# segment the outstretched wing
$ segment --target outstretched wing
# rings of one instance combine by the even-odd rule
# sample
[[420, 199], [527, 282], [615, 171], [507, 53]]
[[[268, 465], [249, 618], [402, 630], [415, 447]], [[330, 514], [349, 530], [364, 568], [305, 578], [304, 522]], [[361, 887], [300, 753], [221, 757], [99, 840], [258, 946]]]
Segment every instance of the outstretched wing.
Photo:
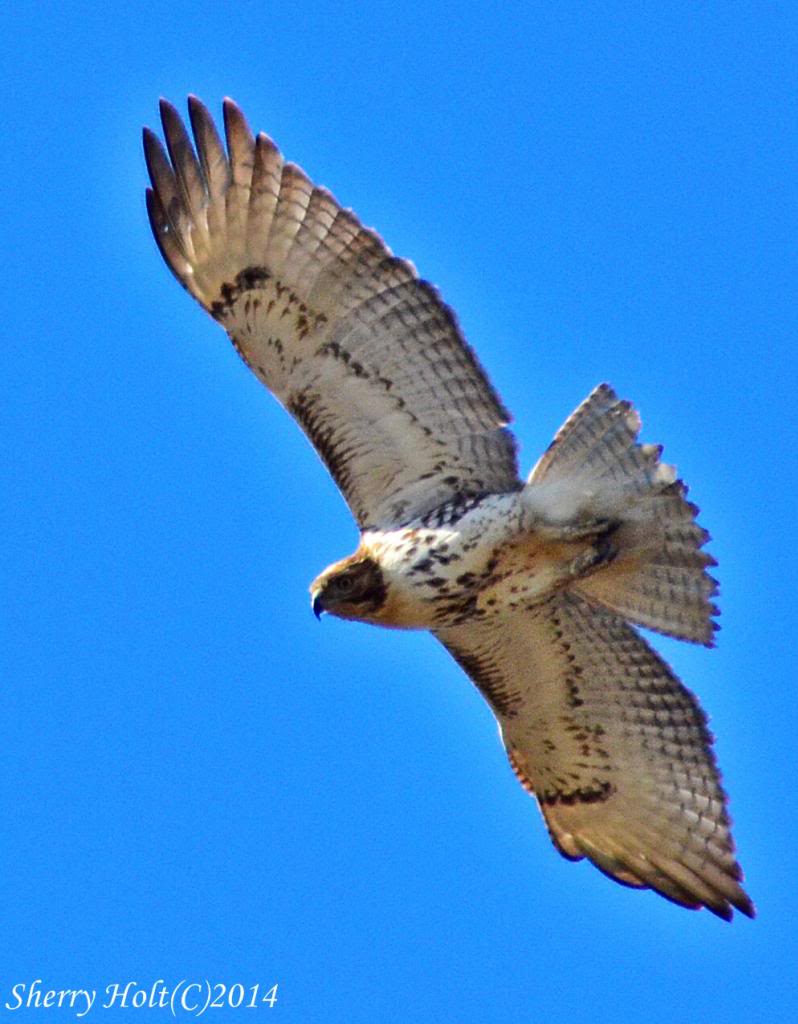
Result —
[[731, 919], [733, 907], [752, 917], [755, 908], [740, 884], [742, 874], [735, 858], [726, 801], [712, 751], [712, 738], [696, 699], [636, 631], [615, 614], [593, 606], [572, 593], [562, 592], [541, 605], [435, 633], [484, 694], [498, 717], [511, 764], [523, 786], [537, 798], [556, 848], [569, 859], [587, 857], [603, 871], [623, 884], [651, 888], [689, 909], [704, 906], [725, 919]]
[[411, 263], [395, 258], [376, 233], [363, 227], [351, 211], [342, 209], [329, 192], [313, 185], [299, 167], [286, 162], [267, 135], [252, 136], [240, 110], [229, 100], [224, 105], [226, 152], [206, 108], [192, 96], [189, 107], [196, 152], [174, 107], [162, 101], [161, 112], [168, 156], [155, 135], [145, 128], [144, 147], [152, 185], [146, 197], [152, 229], [166, 263], [186, 289], [225, 327], [244, 360], [301, 425], [335, 479], [361, 528], [399, 525], [455, 497], [513, 490], [518, 484], [514, 440], [505, 427], [510, 419], [458, 328], [455, 317], [430, 284], [419, 279]]

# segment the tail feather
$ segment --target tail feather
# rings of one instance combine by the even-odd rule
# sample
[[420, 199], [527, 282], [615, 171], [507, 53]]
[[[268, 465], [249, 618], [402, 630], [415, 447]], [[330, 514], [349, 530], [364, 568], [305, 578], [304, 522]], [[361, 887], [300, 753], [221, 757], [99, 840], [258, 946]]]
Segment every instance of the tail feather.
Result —
[[565, 481], [582, 484], [593, 491], [593, 498], [601, 498], [602, 482], [608, 499], [617, 504], [620, 494], [646, 493], [654, 486], [675, 481], [675, 469], [659, 462], [662, 446], [637, 444], [636, 440], [641, 426], [640, 416], [628, 401], [620, 400], [608, 384], [600, 384], [564, 423], [530, 475], [529, 482], [537, 486]]
[[718, 613], [712, 599], [717, 592], [717, 583], [705, 570], [716, 562], [702, 548], [710, 536], [696, 521], [697, 507], [686, 499], [687, 487], [677, 479], [675, 469], [659, 461], [661, 447], [637, 443], [641, 419], [629, 403], [619, 399], [608, 385], [600, 385], [566, 422], [531, 474], [524, 496], [529, 508], [551, 521], [564, 523], [601, 518], [612, 523], [612, 560], [573, 585], [574, 590], [635, 623], [672, 636], [711, 646], [716, 626], [712, 616]]
[[638, 624], [672, 636], [711, 646], [717, 625], [712, 618], [719, 611], [712, 600], [717, 593], [717, 583], [707, 571], [716, 561], [700, 547], [710, 538], [694, 519], [697, 508], [685, 499], [685, 486], [675, 482], [634, 510], [639, 516], [620, 524], [612, 539], [617, 553], [613, 561], [602, 570], [580, 581], [575, 588], [589, 600], [599, 603]]

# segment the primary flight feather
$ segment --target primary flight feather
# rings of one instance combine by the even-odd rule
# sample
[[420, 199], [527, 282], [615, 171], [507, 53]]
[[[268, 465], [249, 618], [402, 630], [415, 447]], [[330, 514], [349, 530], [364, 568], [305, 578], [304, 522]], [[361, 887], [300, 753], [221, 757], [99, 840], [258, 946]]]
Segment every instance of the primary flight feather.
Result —
[[151, 225], [164, 259], [179, 281], [227, 331], [240, 355], [302, 427], [339, 486], [362, 532], [358, 551], [324, 571], [310, 586], [314, 611], [386, 626], [431, 630], [480, 688], [496, 716], [513, 771], [540, 806], [556, 847], [569, 859], [587, 857], [608, 875], [630, 886], [649, 887], [687, 908], [705, 907], [729, 920], [734, 908], [753, 917], [753, 905], [743, 889], [707, 721], [696, 700], [630, 622], [697, 643], [712, 644], [715, 584], [706, 569], [714, 560], [702, 549], [708, 537], [672, 468], [660, 461], [660, 447], [638, 444], [639, 416], [606, 385], [600, 385], [570, 417], [525, 483], [519, 476], [508, 414], [437, 291], [296, 166], [286, 162], [266, 134], [253, 137], [238, 107], [224, 103], [225, 148], [205, 107], [193, 96], [188, 101], [194, 143], [172, 105], [160, 104], [166, 147], [146, 128], [143, 142], [152, 185], [146, 196]]

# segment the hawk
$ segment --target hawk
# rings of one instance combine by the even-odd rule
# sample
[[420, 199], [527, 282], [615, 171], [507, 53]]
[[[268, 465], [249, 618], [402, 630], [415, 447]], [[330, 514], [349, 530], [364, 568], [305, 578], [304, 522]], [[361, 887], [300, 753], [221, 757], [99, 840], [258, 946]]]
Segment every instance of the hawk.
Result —
[[239, 108], [228, 99], [224, 105], [225, 147], [205, 106], [189, 97], [192, 141], [173, 105], [160, 103], [166, 147], [146, 128], [144, 146], [152, 188], [147, 190], [148, 217], [163, 258], [182, 286], [225, 328], [242, 359], [300, 424], [338, 485], [361, 531], [357, 551], [323, 571], [311, 585], [313, 611], [378, 625], [431, 631], [476, 684], [496, 716], [512, 770], [540, 807], [555, 846], [567, 859], [587, 858], [610, 877], [632, 887], [649, 888], [687, 908], [705, 907], [728, 921], [734, 909], [753, 917], [754, 906], [743, 888], [707, 720], [696, 699], [635, 628], [639, 626], [711, 647], [716, 586], [706, 568], [716, 563], [703, 549], [708, 537], [673, 468], [660, 461], [661, 447], [637, 442], [641, 419], [631, 405], [603, 383], [571, 415], [525, 481], [519, 477], [509, 415], [437, 290], [296, 165], [285, 161], [268, 135], [253, 137]]

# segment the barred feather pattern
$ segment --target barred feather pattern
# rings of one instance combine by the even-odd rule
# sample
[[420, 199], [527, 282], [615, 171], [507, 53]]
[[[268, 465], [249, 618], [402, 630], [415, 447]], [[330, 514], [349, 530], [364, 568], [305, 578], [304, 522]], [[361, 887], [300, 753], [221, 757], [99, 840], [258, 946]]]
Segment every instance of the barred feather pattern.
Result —
[[545, 509], [546, 516], [566, 522], [593, 518], [609, 520], [615, 526], [611, 539], [613, 557], [601, 570], [576, 583], [574, 590], [635, 623], [681, 639], [712, 646], [715, 630], [717, 583], [706, 570], [716, 562], [703, 548], [710, 536], [695, 520], [699, 509], [687, 499], [687, 489], [672, 466], [660, 462], [661, 446], [639, 444], [640, 417], [628, 402], [619, 399], [607, 384], [598, 386], [565, 423], [531, 474], [523, 498], [528, 507]]
[[753, 917], [753, 905], [741, 885], [742, 874], [734, 856], [729, 817], [705, 717], [694, 697], [638, 633], [614, 613], [592, 606], [580, 596], [566, 590], [539, 605], [501, 617], [436, 631], [436, 636], [467, 669], [492, 702], [513, 769], [526, 789], [536, 797], [557, 849], [569, 859], [587, 858], [618, 882], [638, 887], [649, 887], [687, 908], [705, 907], [726, 920], [735, 908]]
[[453, 499], [519, 488], [514, 439], [505, 428], [510, 419], [456, 323], [456, 318], [431, 285], [419, 279], [411, 263], [395, 258], [376, 233], [366, 228], [326, 190], [315, 186], [298, 166], [286, 162], [267, 135], [253, 137], [239, 109], [229, 99], [224, 106], [226, 150], [205, 107], [193, 97], [188, 101], [194, 146], [176, 110], [164, 101], [161, 106], [166, 151], [155, 134], [145, 129], [144, 144], [152, 185], [146, 196], [152, 228], [165, 261], [183, 286], [226, 328], [241, 356], [299, 423], [333, 475], [361, 527], [400, 525]]

